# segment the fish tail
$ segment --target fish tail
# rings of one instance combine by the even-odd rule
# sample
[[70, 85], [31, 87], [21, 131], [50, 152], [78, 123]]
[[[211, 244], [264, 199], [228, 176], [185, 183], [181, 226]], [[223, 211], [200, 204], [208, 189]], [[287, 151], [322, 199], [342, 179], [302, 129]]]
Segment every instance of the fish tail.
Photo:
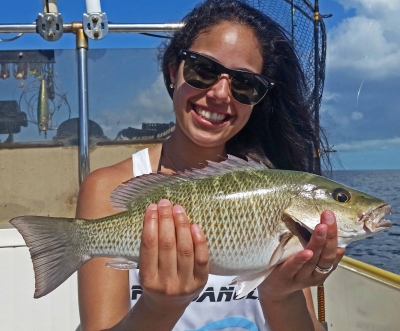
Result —
[[23, 216], [12, 219], [10, 222], [21, 234], [29, 248], [35, 276], [35, 289], [34, 298], [39, 298], [49, 293], [58, 287], [86, 262], [90, 259], [89, 255], [83, 253], [78, 245], [79, 229], [75, 219], [34, 216]]

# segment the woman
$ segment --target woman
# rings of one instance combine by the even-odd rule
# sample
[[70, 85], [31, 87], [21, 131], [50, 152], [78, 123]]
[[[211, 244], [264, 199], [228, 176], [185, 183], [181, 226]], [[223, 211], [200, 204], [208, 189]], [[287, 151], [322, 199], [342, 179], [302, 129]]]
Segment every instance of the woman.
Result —
[[[159, 171], [170, 173], [198, 167], [208, 160], [219, 161], [228, 154], [244, 157], [250, 154], [277, 168], [312, 171], [316, 139], [307, 105], [304, 100], [305, 87], [300, 67], [292, 47], [279, 26], [261, 13], [238, 1], [208, 0], [194, 9], [185, 18], [185, 27], [175, 34], [163, 52], [162, 67], [168, 91], [172, 97], [176, 120], [176, 129], [165, 143], [137, 153], [131, 158], [115, 165], [92, 172], [81, 186], [76, 217], [93, 219], [116, 213], [109, 201], [110, 193], [121, 183], [134, 176]], [[336, 266], [345, 251], [337, 249], [336, 223], [333, 214], [328, 211], [324, 212], [307, 248], [277, 267], [257, 289], [241, 300], [234, 300], [229, 284], [233, 277], [209, 275], [207, 239], [198, 225], [190, 225], [182, 206], [173, 206], [166, 200], [162, 200], [156, 205], [150, 205], [145, 213], [140, 260], [140, 271], [129, 272], [105, 268], [106, 258], [96, 258], [85, 264], [79, 271], [79, 296], [82, 330], [193, 330], [232, 329], [237, 326], [250, 330], [324, 330], [316, 319], [308, 287], [322, 283], [329, 274], [320, 272]]]

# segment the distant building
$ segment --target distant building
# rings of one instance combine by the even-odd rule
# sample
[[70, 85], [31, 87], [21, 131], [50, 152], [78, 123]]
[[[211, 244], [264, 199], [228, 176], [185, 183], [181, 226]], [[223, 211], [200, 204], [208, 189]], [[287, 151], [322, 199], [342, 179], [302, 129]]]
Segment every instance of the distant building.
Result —
[[175, 129], [175, 125], [174, 121], [169, 123], [142, 123], [142, 129], [138, 129], [129, 127], [120, 131], [117, 136], [116, 140], [128, 139], [133, 140], [147, 140], [167, 138]]

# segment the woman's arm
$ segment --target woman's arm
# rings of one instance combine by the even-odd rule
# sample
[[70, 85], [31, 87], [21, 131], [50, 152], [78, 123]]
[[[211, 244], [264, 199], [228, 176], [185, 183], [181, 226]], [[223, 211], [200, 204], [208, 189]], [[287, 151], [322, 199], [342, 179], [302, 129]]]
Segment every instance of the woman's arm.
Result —
[[[197, 225], [190, 225], [186, 215], [180, 206], [172, 207], [168, 200], [163, 200], [157, 205], [150, 205], [145, 214], [140, 257], [140, 279], [143, 289], [143, 293], [134, 307], [130, 310], [129, 281], [128, 272], [105, 267], [108, 258], [95, 258], [79, 269], [78, 277], [79, 300], [82, 330], [102, 330], [106, 329], [115, 330], [171, 330], [192, 300], [197, 296], [207, 282], [208, 274], [208, 250], [204, 234]], [[126, 179], [119, 172], [112, 168], [105, 168], [90, 174], [82, 185], [78, 201], [77, 217], [92, 219], [101, 217], [115, 213], [109, 201], [109, 196], [113, 189]]]
[[[107, 258], [94, 258], [82, 266], [78, 272], [78, 282], [79, 304], [81, 323], [82, 330], [99, 330], [109, 328], [118, 323], [128, 312], [130, 308], [129, 287], [128, 271], [117, 270], [104, 266], [111, 259]], [[86, 178], [81, 187], [78, 200], [76, 217], [90, 219], [95, 219], [116, 213], [116, 211], [112, 208], [109, 197], [113, 189], [119, 185], [123, 180], [118, 169], [108, 168], [103, 168], [92, 173]]]
[[[272, 331], [273, 330], [325, 330], [317, 320], [313, 308], [312, 302], [307, 303], [306, 298], [310, 301], [311, 295], [304, 295], [303, 289], [323, 283], [328, 275], [323, 275], [315, 271], [315, 267], [317, 264], [322, 268], [328, 268], [332, 265], [336, 267], [343, 255], [345, 250], [337, 248], [337, 229], [334, 214], [329, 211], [324, 211], [321, 216], [321, 223], [316, 228], [305, 250], [300, 252], [283, 263], [277, 266], [267, 279], [258, 288], [260, 301], [266, 319]], [[309, 293], [306, 289], [305, 294]]]

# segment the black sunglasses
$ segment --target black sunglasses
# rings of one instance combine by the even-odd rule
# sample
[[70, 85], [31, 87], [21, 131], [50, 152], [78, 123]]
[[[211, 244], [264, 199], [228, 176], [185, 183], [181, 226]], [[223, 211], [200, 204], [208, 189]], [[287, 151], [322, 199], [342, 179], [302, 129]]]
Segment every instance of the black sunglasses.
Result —
[[221, 64], [213, 59], [201, 54], [191, 51], [182, 49], [179, 54], [179, 58], [184, 61], [183, 76], [187, 84], [194, 88], [203, 90], [210, 88], [218, 82], [222, 74], [228, 74], [230, 77], [230, 87], [233, 98], [240, 103], [247, 105], [254, 105], [260, 102], [269, 90], [273, 88], [274, 84], [273, 80], [265, 76], [251, 72], [226, 68]]

